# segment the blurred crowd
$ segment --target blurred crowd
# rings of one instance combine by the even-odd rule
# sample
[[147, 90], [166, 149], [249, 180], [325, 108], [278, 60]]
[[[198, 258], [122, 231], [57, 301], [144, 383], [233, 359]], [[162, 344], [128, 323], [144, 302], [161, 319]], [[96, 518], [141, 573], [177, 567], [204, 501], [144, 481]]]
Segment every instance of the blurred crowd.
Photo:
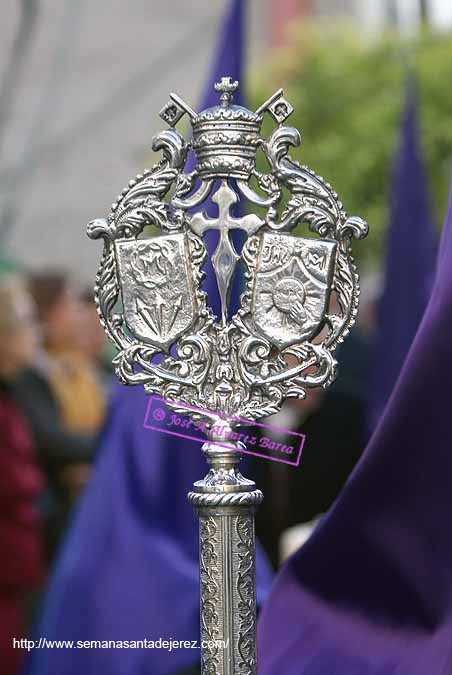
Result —
[[0, 544], [1, 565], [0, 586], [0, 638], [2, 642], [2, 673], [15, 673], [21, 650], [11, 648], [11, 636], [22, 638], [30, 623], [49, 569], [73, 506], [89, 477], [96, 437], [104, 418], [110, 376], [104, 332], [99, 323], [91, 291], [84, 293], [67, 275], [58, 271], [48, 271], [27, 277], [9, 273], [0, 277]]

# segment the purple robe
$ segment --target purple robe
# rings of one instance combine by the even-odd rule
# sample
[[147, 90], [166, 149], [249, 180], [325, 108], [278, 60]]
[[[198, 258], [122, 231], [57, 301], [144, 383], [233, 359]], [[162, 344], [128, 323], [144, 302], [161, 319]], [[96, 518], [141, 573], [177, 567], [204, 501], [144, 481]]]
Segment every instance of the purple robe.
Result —
[[335, 505], [306, 544], [289, 559], [278, 575], [262, 614], [259, 627], [259, 675], [449, 675], [452, 671], [452, 452], [451, 398], [452, 386], [452, 208], [450, 203], [443, 233], [435, 282], [426, 311], [389, 402], [364, 454]]

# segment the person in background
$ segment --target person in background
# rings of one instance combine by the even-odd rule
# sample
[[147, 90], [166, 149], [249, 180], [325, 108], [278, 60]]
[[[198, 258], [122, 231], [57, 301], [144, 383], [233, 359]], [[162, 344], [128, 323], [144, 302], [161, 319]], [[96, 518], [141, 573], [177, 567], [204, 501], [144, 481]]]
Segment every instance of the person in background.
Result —
[[17, 675], [23, 651], [13, 641], [22, 639], [26, 634], [26, 610], [27, 596], [38, 589], [44, 578], [44, 569], [39, 512], [36, 504], [44, 486], [43, 477], [38, 467], [31, 431], [26, 419], [15, 401], [12, 384], [17, 373], [31, 362], [34, 356], [37, 332], [34, 325], [32, 303], [25, 286], [18, 277], [8, 276], [0, 281], [0, 503], [0, 657], [2, 675]]
[[92, 359], [87, 358], [85, 346], [87, 329], [84, 307], [77, 289], [63, 273], [54, 272], [39, 274], [30, 277], [29, 284], [30, 290], [36, 304], [43, 337], [43, 346], [52, 363], [49, 372], [50, 383], [61, 408], [62, 417], [67, 430], [94, 435], [99, 429], [105, 416], [105, 398], [92, 366]]
[[29, 279], [29, 287], [36, 306], [42, 341], [41, 348], [32, 367], [26, 368], [15, 380], [15, 397], [29, 421], [33, 432], [39, 458], [48, 479], [48, 490], [43, 504], [47, 553], [50, 561], [53, 557], [75, 500], [88, 480], [95, 437], [103, 419], [104, 409], [104, 395], [81, 349], [82, 337], [84, 326], [81, 302], [75, 290], [63, 273], [47, 273], [33, 276]]
[[84, 322], [84, 329], [82, 339], [82, 348], [86, 357], [90, 362], [94, 373], [105, 392], [109, 393], [112, 383], [112, 378], [113, 370], [112, 361], [116, 353], [117, 353], [111, 343], [107, 341], [105, 332], [101, 324], [94, 300], [94, 294], [92, 288], [87, 288], [83, 293], [81, 297], [82, 307]]

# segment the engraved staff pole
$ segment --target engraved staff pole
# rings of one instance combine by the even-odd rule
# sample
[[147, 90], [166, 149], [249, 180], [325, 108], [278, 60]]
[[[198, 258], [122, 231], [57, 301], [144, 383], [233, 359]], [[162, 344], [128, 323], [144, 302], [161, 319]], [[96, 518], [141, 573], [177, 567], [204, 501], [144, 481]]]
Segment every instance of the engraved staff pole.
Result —
[[[331, 185], [289, 156], [289, 149], [300, 144], [299, 131], [283, 124], [293, 110], [280, 89], [255, 112], [233, 104], [233, 94], [239, 84], [224, 76], [215, 86], [220, 104], [197, 113], [174, 93], [159, 115], [170, 127], [153, 138], [153, 149], [162, 153], [161, 161], [132, 180], [115, 201], [107, 218], [89, 222], [88, 236], [105, 240], [95, 288], [96, 302], [102, 326], [119, 351], [114, 361], [116, 373], [122, 384], [143, 384], [146, 393], [162, 396], [171, 408], [205, 424], [209, 440], [202, 447], [210, 468], [204, 479], [196, 482], [188, 497], [200, 517], [201, 657], [203, 675], [256, 675], [256, 615], [254, 509], [264, 498], [253, 482], [242, 477], [238, 469], [242, 444], [227, 439], [238, 424], [229, 417], [257, 419], [277, 412], [286, 397], [304, 398], [310, 388], [332, 384], [336, 374], [335, 348], [344, 340], [356, 318], [359, 292], [358, 277], [351, 253], [351, 240], [366, 237], [368, 225], [359, 217], [348, 217]], [[211, 260], [221, 301], [221, 317], [214, 316], [202, 287], [203, 269], [208, 253], [202, 236], [206, 230], [219, 230], [219, 239]], [[228, 302], [231, 283], [239, 258], [244, 262], [246, 286], [236, 315], [229, 317]], [[256, 205], [260, 215], [232, 216], [231, 207], [243, 198]], [[189, 143], [174, 127], [185, 114], [190, 118], [193, 139]], [[245, 231], [247, 238], [239, 257], [229, 236], [232, 229]], [[266, 113], [271, 114], [276, 126], [266, 139], [261, 134], [261, 123]], [[209, 197], [218, 208], [218, 216], [210, 219], [201, 208]], [[189, 147], [193, 148], [197, 161], [194, 171], [184, 172]], [[269, 169], [261, 174], [255, 166], [257, 152], [263, 153]], [[290, 231], [301, 222], [312, 236], [294, 237]], [[152, 223], [161, 233], [147, 238], [143, 228]]]

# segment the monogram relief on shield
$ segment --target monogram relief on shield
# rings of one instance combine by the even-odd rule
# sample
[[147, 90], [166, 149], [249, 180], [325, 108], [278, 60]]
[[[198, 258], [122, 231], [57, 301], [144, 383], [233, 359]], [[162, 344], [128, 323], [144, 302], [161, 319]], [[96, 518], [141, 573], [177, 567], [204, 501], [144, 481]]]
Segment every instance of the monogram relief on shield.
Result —
[[279, 348], [313, 338], [322, 327], [330, 295], [336, 247], [336, 242], [320, 241], [277, 234], [265, 233], [262, 237], [258, 260], [253, 294], [252, 307], [253, 318], [258, 331]]
[[196, 304], [192, 290], [193, 282], [190, 268], [187, 260], [185, 239], [183, 234], [176, 234], [132, 241], [120, 240], [115, 243], [125, 322], [133, 335], [144, 342], [166, 348], [189, 328], [195, 318]]

